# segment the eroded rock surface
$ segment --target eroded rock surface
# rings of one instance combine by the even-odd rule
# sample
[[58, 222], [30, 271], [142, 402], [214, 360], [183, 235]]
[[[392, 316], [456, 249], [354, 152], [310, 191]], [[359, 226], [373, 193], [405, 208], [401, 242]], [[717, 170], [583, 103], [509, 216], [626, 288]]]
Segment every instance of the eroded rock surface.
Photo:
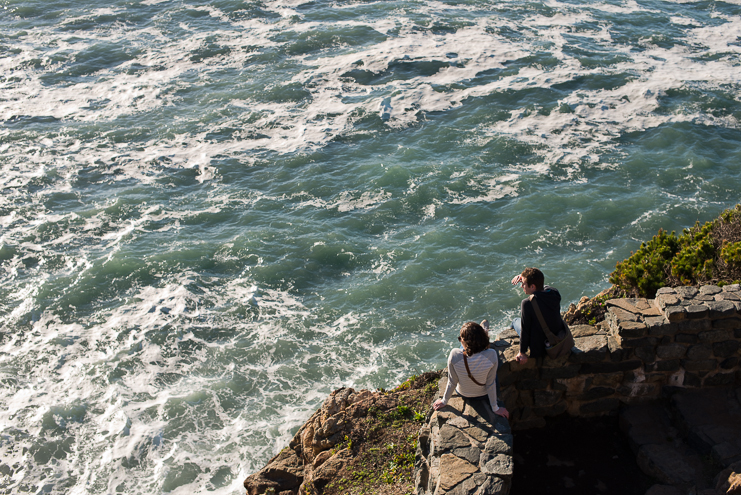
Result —
[[364, 390], [358, 391], [348, 388], [343, 388], [332, 392], [320, 409], [315, 412], [296, 434], [287, 447], [271, 460], [263, 469], [247, 478], [244, 483], [248, 495], [261, 495], [267, 492], [279, 495], [301, 495], [313, 493], [321, 493], [322, 488], [333, 479], [351, 457], [348, 449], [336, 448], [351, 430], [353, 419], [365, 416], [372, 405], [384, 411], [396, 406], [392, 399], [381, 394]]

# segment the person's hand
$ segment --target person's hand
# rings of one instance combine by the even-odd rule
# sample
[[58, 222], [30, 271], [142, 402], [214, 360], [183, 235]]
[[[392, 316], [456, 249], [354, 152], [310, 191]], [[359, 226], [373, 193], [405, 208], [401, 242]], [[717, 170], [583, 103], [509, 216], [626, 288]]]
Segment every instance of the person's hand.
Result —
[[494, 413], [507, 419], [509, 419], [509, 414], [508, 410], [504, 407], [499, 407]]
[[528, 358], [526, 355], [519, 352], [515, 358], [515, 361], [520, 364], [524, 364], [527, 362]]
[[522, 278], [521, 274], [517, 274], [511, 281], [512, 286], [513, 285], [521, 284], [525, 281]]
[[438, 410], [446, 406], [447, 404], [440, 399], [437, 399], [433, 404], [433, 408], [436, 410]]

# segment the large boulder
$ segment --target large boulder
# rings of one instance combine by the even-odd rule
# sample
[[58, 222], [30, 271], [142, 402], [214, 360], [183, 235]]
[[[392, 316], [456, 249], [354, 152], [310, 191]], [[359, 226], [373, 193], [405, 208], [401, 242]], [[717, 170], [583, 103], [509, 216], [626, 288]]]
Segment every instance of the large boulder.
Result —
[[335, 391], [328, 397], [320, 409], [313, 414], [305, 424], [301, 427], [287, 447], [271, 460], [262, 470], [247, 477], [243, 483], [248, 495], [261, 495], [270, 490], [277, 494], [285, 492], [295, 494], [305, 490], [310, 485], [314, 486], [315, 472], [321, 476], [316, 481], [325, 484], [332, 469], [336, 472], [340, 463], [347, 457], [346, 453], [341, 456], [336, 455], [331, 449], [340, 444], [352, 428], [347, 414], [349, 406], [356, 405], [350, 413], [354, 414], [363, 409], [367, 412], [368, 404], [364, 408], [362, 402], [372, 400], [374, 394], [366, 390], [357, 392], [349, 388], [342, 388]]

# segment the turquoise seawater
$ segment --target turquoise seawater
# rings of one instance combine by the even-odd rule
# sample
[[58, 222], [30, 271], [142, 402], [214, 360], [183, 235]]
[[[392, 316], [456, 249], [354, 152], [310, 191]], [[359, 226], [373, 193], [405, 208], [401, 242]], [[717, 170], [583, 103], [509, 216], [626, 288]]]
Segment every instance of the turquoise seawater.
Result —
[[539, 266], [569, 304], [604, 289], [614, 265], [661, 228], [676, 230], [710, 219], [741, 200], [741, 1], [337, 1], [135, 0], [119, 1], [0, 0], [0, 493], [103, 494], [238, 494], [244, 477], [264, 466], [335, 387], [390, 388], [413, 373], [442, 368], [462, 322], [488, 318], [498, 332], [515, 316], [522, 295], [508, 281], [526, 266]]

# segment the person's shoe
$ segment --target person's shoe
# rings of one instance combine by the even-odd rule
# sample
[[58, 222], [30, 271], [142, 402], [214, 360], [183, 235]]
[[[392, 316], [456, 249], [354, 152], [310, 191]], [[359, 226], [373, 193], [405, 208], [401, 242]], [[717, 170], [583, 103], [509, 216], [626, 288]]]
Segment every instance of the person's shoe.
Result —
[[483, 319], [480, 325], [483, 327], [486, 332], [487, 336], [489, 335], [489, 331], [490, 325], [488, 319]]

